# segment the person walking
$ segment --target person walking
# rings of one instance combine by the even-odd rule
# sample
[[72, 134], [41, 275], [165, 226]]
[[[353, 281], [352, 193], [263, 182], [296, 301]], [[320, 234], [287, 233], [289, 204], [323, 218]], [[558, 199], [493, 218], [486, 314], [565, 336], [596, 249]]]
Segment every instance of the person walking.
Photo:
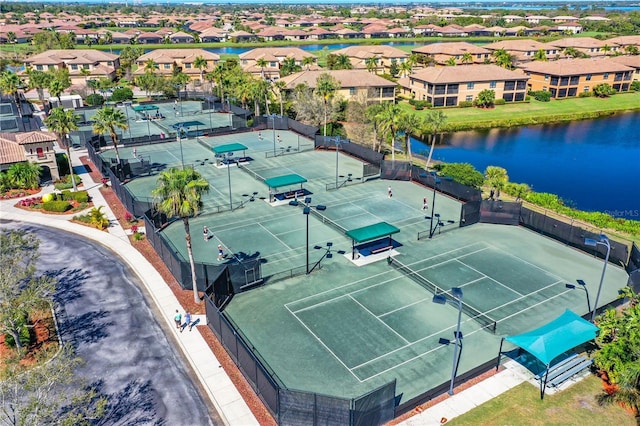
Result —
[[177, 328], [178, 329], [180, 330], [182, 325], [182, 315], [179, 311], [177, 308], [174, 316], [174, 320]]
[[391, 186], [388, 186], [388, 198], [392, 198], [392, 190]]
[[191, 322], [191, 315], [189, 311], [187, 309], [184, 316], [185, 320], [180, 329], [180, 333], [181, 332], [189, 326]]

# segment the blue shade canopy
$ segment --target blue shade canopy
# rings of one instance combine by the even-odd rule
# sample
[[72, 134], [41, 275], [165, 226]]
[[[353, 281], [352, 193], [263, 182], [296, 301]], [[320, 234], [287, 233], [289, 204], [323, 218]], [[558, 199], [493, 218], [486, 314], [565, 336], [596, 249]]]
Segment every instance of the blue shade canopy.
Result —
[[385, 222], [381, 222], [371, 225], [349, 230], [345, 234], [357, 243], [361, 243], [373, 240], [400, 232], [398, 228]]
[[144, 105], [137, 105], [132, 107], [132, 108], [135, 112], [139, 112], [154, 111], [159, 109], [159, 107], [155, 105], [146, 104]]
[[247, 147], [239, 143], [229, 143], [231, 144], [226, 144], [215, 147], [212, 148], [212, 151], [216, 154], [222, 154], [235, 151], [243, 151], [248, 149]]
[[504, 337], [509, 342], [520, 347], [533, 355], [547, 366], [558, 356], [571, 349], [595, 338], [599, 328], [568, 309], [563, 314], [554, 320], [534, 330], [518, 335]]

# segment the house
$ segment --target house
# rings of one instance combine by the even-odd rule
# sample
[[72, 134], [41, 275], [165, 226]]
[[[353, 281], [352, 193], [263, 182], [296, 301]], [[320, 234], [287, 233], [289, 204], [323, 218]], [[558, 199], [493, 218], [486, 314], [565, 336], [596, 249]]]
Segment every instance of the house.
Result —
[[51, 179], [56, 180], [60, 178], [54, 150], [54, 144], [57, 140], [56, 134], [50, 132], [36, 131], [31, 132], [15, 133], [0, 133], [0, 171], [6, 170], [14, 164], [28, 161], [39, 164], [43, 169], [43, 180]]
[[234, 42], [248, 42], [255, 41], [257, 40], [257, 36], [248, 32], [244, 31], [236, 31], [229, 34], [229, 38]]
[[[178, 67], [193, 80], [200, 80], [201, 71], [204, 75], [213, 70], [217, 64], [220, 58], [218, 55], [199, 48], [191, 48], [189, 49], [156, 49], [139, 57], [136, 61], [138, 67], [133, 75], [140, 75], [146, 73], [145, 66], [150, 59], [156, 64], [157, 73], [163, 75], [172, 75], [174, 67]], [[207, 66], [202, 70], [195, 67], [194, 62], [199, 57], [205, 58]]]
[[562, 32], [576, 34], [581, 33], [583, 30], [583, 26], [577, 23], [564, 23], [557, 25], [557, 28], [558, 32]]
[[570, 37], [549, 42], [548, 44], [555, 46], [563, 50], [571, 48], [583, 53], [591, 57], [600, 57], [616, 52], [619, 48], [619, 46], [615, 44], [610, 44], [606, 41], [602, 41], [591, 37]]
[[542, 50], [548, 59], [552, 59], [561, 53], [560, 49], [551, 45], [528, 39], [522, 39], [520, 40], [504, 40], [485, 45], [483, 47], [491, 51], [492, 53], [501, 49], [512, 55], [517, 63], [528, 62], [534, 60], [536, 53]]
[[356, 96], [363, 95], [370, 101], [384, 102], [385, 101], [394, 101], [396, 84], [390, 81], [364, 70], [317, 70], [313, 71], [304, 71], [292, 74], [281, 78], [281, 81], [285, 82], [285, 92], [292, 92], [298, 85], [304, 84], [315, 90], [318, 77], [323, 74], [328, 74], [335, 78], [340, 84], [340, 87], [336, 93], [336, 96], [348, 100]]
[[150, 32], [140, 32], [136, 37], [136, 42], [139, 44], [160, 44], [163, 42], [164, 38], [163, 36], [156, 33]]
[[170, 42], [175, 44], [180, 43], [193, 43], [195, 42], [195, 38], [190, 34], [183, 32], [180, 31], [169, 35]]
[[[266, 48], [256, 48], [239, 55], [240, 65], [243, 70], [257, 76], [263, 76], [269, 79], [277, 79], [280, 75], [280, 69], [284, 60], [293, 60], [296, 65], [303, 66], [303, 61], [308, 58], [314, 62], [308, 65], [317, 68], [317, 57], [310, 53], [299, 48], [291, 47], [268, 47]], [[264, 60], [266, 62], [264, 67], [258, 66], [258, 61], [262, 62]]]
[[86, 80], [104, 78], [114, 79], [119, 65], [119, 59], [118, 55], [96, 50], [84, 49], [76, 49], [62, 50], [54, 49], [29, 57], [25, 61], [25, 67], [30, 67], [39, 71], [47, 71], [65, 68], [69, 70], [70, 79], [72, 84], [86, 84]]
[[337, 50], [333, 53], [337, 55], [343, 54], [349, 57], [354, 69], [370, 69], [368, 65], [372, 59], [370, 58], [375, 58], [375, 68], [371, 69], [377, 72], [389, 73], [391, 65], [394, 61], [398, 65], [405, 62], [410, 55], [406, 52], [391, 46], [383, 45], [373, 46], [355, 45], [349, 47]]
[[436, 64], [443, 65], [453, 58], [458, 63], [462, 63], [463, 56], [466, 54], [471, 54], [473, 63], [484, 63], [491, 60], [491, 51], [485, 48], [466, 42], [446, 42], [442, 43], [435, 43], [413, 49], [412, 53], [425, 55], [433, 58]]
[[229, 36], [229, 32], [228, 31], [213, 27], [208, 28], [204, 29], [199, 32], [200, 41], [203, 43], [214, 42], [223, 42], [227, 40]]
[[527, 83], [528, 77], [520, 70], [511, 71], [493, 64], [481, 64], [483, 65], [440, 67], [431, 67], [420, 70], [401, 80], [401, 84], [405, 93], [410, 93], [412, 97], [430, 102], [434, 107], [450, 107], [457, 106], [462, 101], [474, 101], [482, 90], [494, 90], [496, 99], [503, 99], [508, 102], [524, 101], [527, 93]]
[[633, 74], [632, 80], [636, 81], [640, 81], [640, 55], [633, 55], [631, 56], [614, 56], [609, 59], [613, 61], [624, 65], [632, 68], [635, 70]]
[[548, 62], [529, 62], [521, 67], [529, 77], [529, 88], [533, 91], [550, 91], [553, 99], [558, 99], [578, 96], [579, 93], [592, 91], [594, 87], [600, 84], [607, 83], [620, 92], [629, 91], [635, 69], [607, 58], [588, 58], [586, 59], [564, 59]]
[[640, 51], [640, 35], [631, 35], [627, 36], [622, 36], [614, 37], [605, 41], [611, 46], [615, 45], [619, 47], [618, 51], [628, 54], [633, 54], [633, 51]]

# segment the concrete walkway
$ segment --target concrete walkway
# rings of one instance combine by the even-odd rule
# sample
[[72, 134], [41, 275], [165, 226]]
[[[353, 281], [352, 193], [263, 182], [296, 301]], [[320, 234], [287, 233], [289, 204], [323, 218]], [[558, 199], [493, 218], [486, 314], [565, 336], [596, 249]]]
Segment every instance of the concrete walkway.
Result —
[[[226, 425], [259, 425], [256, 419], [200, 333], [186, 331], [181, 333], [176, 329], [172, 314], [178, 309], [184, 314], [184, 310], [162, 277], [144, 257], [131, 245], [124, 229], [120, 226], [99, 190], [102, 183], [95, 183], [87, 172], [81, 170], [79, 157], [86, 155], [86, 150], [74, 150], [72, 154], [72, 161], [92, 199], [95, 206], [101, 206], [111, 222], [107, 233], [92, 228], [70, 222], [73, 215], [50, 215], [22, 210], [14, 206], [20, 199], [0, 200], [0, 219], [14, 221], [40, 224], [71, 232], [97, 242], [109, 248], [120, 257], [136, 274], [143, 283], [158, 309], [165, 314], [164, 319], [172, 332], [185, 358], [189, 363], [223, 421]], [[48, 185], [38, 196], [54, 190], [53, 185]], [[202, 316], [199, 326], [206, 326], [206, 317]]]

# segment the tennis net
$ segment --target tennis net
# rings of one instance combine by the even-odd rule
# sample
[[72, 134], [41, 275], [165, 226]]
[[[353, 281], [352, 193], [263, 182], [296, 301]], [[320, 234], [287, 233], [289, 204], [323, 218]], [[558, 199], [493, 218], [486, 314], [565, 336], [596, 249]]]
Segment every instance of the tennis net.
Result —
[[342, 234], [346, 233], [348, 230], [338, 224], [334, 221], [321, 214], [320, 212], [315, 209], [312, 208], [310, 211], [321, 220], [323, 224], [329, 225]]
[[[422, 286], [435, 295], [440, 294], [446, 294], [451, 296], [450, 292], [442, 289], [421, 275], [416, 271], [403, 264], [396, 259], [391, 259], [389, 264], [417, 283]], [[496, 333], [497, 321], [467, 304], [462, 301], [462, 310], [473, 319], [483, 326], [485, 328], [493, 333]]]

